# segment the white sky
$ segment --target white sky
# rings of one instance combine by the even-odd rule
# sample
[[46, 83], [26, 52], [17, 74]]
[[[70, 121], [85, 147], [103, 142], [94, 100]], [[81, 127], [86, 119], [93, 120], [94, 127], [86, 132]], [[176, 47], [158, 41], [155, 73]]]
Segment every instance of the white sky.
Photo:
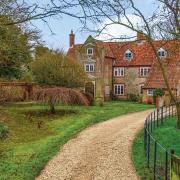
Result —
[[[75, 42], [78, 43], [83, 43], [90, 34], [89, 32], [80, 32], [81, 26], [77, 19], [71, 17], [65, 16], [64, 15], [62, 19], [55, 19], [51, 18], [47, 20], [50, 27], [50, 28], [40, 20], [34, 22], [34, 23], [42, 32], [42, 39], [48, 47], [53, 48], [57, 48], [67, 50], [69, 46], [69, 34], [72, 28], [75, 34]], [[135, 34], [131, 31], [124, 27], [118, 27], [114, 25], [108, 28], [108, 32], [114, 36], [125, 35], [129, 36], [130, 35], [134, 36]], [[151, 13], [153, 6], [152, 0], [135, 0], [137, 6], [146, 14]], [[136, 23], [138, 22], [138, 18], [134, 18], [133, 20], [135, 24]], [[104, 39], [105, 37], [101, 34], [100, 38]]]

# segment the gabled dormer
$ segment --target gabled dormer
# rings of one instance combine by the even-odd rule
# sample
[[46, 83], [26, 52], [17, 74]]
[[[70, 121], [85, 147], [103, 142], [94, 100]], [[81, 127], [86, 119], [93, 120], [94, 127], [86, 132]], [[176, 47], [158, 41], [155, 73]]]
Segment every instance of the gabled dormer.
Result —
[[133, 58], [133, 54], [131, 50], [129, 49], [127, 49], [124, 53], [124, 60], [131, 61]]
[[162, 47], [158, 49], [158, 56], [161, 58], [166, 58], [167, 56], [167, 51], [163, 48]]

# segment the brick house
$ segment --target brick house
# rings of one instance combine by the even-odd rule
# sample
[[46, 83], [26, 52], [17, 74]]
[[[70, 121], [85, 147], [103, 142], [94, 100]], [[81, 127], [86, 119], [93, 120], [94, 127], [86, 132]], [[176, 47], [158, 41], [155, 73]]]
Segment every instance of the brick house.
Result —
[[[153, 100], [152, 93], [154, 88], [159, 88], [164, 90], [165, 94], [161, 99], [165, 104], [169, 104], [171, 100], [164, 81], [163, 78], [162, 73], [158, 64], [156, 63], [155, 62], [152, 66], [151, 71], [147, 79], [143, 89], [143, 101], [146, 102], [152, 102]], [[167, 66], [167, 71], [169, 84], [175, 96], [177, 96], [179, 100], [180, 98], [180, 61], [170, 61]]]
[[[150, 81], [149, 76], [154, 74], [151, 70], [155, 65], [155, 56], [151, 48], [141, 34], [137, 34], [137, 39], [133, 41], [119, 42], [107, 42], [96, 40], [90, 35], [83, 44], [75, 44], [75, 36], [72, 31], [69, 37], [70, 46], [67, 55], [71, 58], [78, 60], [84, 67], [90, 79], [87, 83], [91, 87], [93, 94], [96, 99], [102, 99], [106, 100], [110, 99], [112, 94], [122, 99], [127, 99], [127, 95], [130, 93], [138, 94], [144, 96], [144, 100], [147, 101], [147, 96], [151, 96], [152, 87], [147, 86], [147, 81]], [[172, 58], [169, 59], [174, 59], [175, 55], [175, 60], [179, 61], [179, 55], [168, 52], [169, 47], [171, 47], [174, 42], [178, 44], [176, 41], [167, 41], [164, 44], [163, 41], [154, 41], [157, 48], [158, 53], [162, 58], [162, 59], [168, 56]], [[146, 86], [146, 90], [142, 89]], [[142, 94], [146, 93], [145, 95]], [[85, 87], [86, 90], [86, 84]]]

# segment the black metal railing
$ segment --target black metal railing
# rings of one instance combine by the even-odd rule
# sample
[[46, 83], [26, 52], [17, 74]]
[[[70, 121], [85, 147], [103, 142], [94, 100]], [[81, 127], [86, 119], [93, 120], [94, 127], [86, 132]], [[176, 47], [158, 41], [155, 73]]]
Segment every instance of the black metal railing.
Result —
[[[152, 179], [156, 180], [157, 179], [162, 179], [169, 180], [170, 178], [170, 172], [172, 161], [172, 156], [174, 157], [169, 150], [164, 147], [153, 137], [153, 131], [164, 123], [165, 120], [170, 117], [176, 115], [176, 109], [174, 105], [170, 105], [168, 106], [164, 106], [156, 109], [146, 118], [144, 126], [144, 148], [145, 156], [147, 160], [147, 165], [152, 175]], [[174, 167], [177, 167], [177, 163], [176, 166]]]

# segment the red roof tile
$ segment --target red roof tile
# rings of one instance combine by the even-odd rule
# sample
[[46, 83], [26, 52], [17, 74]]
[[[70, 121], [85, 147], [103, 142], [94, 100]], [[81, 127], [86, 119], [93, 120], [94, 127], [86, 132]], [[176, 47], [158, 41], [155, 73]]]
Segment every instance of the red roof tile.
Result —
[[[95, 41], [98, 47], [103, 47], [105, 50], [105, 57], [113, 58], [117, 60], [115, 66], [151, 66], [154, 60], [156, 59], [153, 51], [151, 47], [148, 42], [144, 41], [140, 41], [120, 42], [105, 42], [97, 40]], [[180, 41], [171, 40], [169, 41], [165, 41], [160, 40], [152, 42], [156, 45], [154, 46], [158, 49], [162, 47], [168, 52], [168, 58], [175, 60], [179, 60], [180, 56]], [[72, 48], [69, 49], [67, 55], [73, 58], [75, 58], [75, 49], [81, 46], [82, 46], [82, 44], [80, 45], [76, 45]], [[129, 49], [133, 54], [133, 59], [131, 60], [125, 60], [124, 58], [124, 54], [126, 50], [128, 50]], [[174, 48], [171, 47], [176, 47]]]
[[[166, 89], [165, 81], [164, 80], [160, 67], [157, 62], [155, 63], [154, 63], [151, 69], [150, 75], [149, 76], [146, 80], [146, 82], [144, 88], [164, 88]], [[166, 73], [167, 73], [168, 81], [172, 89], [176, 89], [178, 83], [179, 85], [180, 83], [180, 61], [171, 61], [173, 62], [168, 62]]]

